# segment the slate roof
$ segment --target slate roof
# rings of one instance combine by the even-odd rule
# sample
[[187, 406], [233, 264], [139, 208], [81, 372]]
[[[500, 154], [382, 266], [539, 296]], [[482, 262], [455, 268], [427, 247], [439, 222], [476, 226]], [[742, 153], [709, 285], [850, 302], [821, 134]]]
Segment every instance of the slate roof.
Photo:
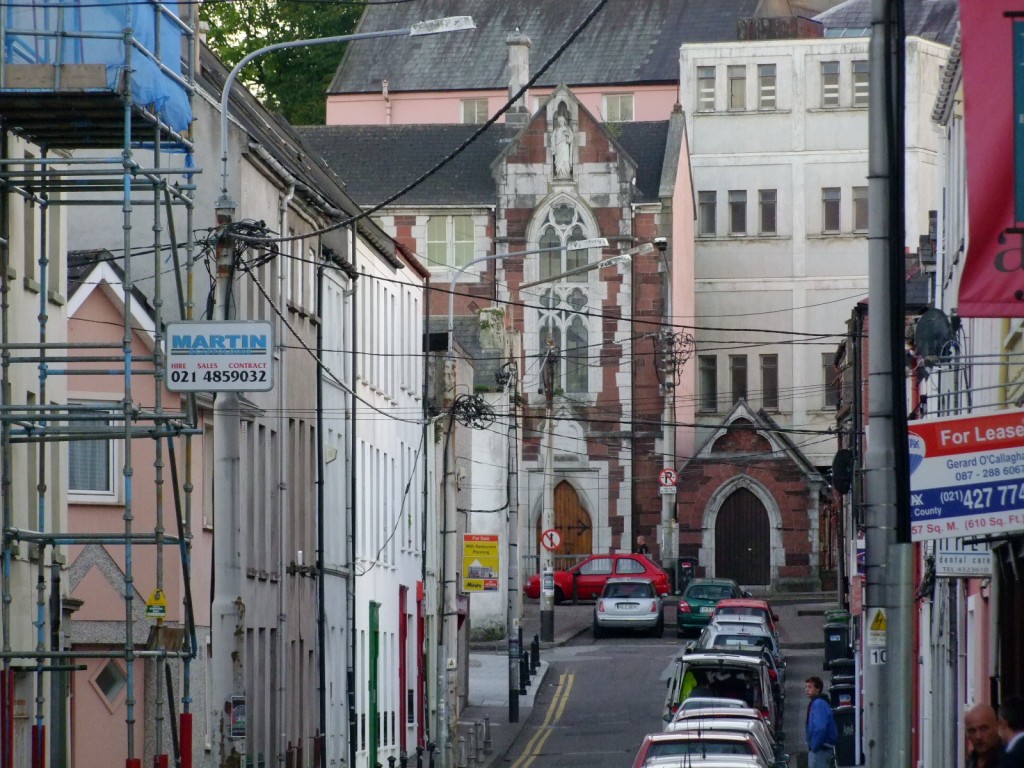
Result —
[[[364, 207], [377, 204], [416, 178], [457, 147], [479, 127], [471, 125], [396, 125], [392, 126], [310, 126], [297, 129], [307, 145], [323, 157], [337, 175], [348, 180], [347, 191], [358, 204]], [[491, 164], [516, 134], [518, 128], [496, 123], [435, 175], [396, 201], [394, 205], [417, 206], [441, 205], [492, 206], [496, 201], [496, 183], [491, 173]], [[659, 121], [616, 124], [617, 141], [638, 166], [636, 184], [639, 193], [636, 202], [656, 201], [664, 163], [669, 122]]]
[[[958, 0], [905, 0], [904, 7], [906, 32], [908, 36], [914, 36], [951, 46], [954, 39], [958, 22]], [[872, 0], [847, 0], [837, 6], [816, 16], [814, 19], [825, 25], [827, 37], [830, 30], [853, 29], [869, 29], [871, 25], [871, 10]]]
[[[504, 89], [508, 87], [506, 37], [517, 28], [531, 39], [530, 61], [532, 73], [548, 60], [595, 5], [594, 0], [419, 0], [415, 3], [369, 4], [357, 31], [364, 32], [406, 28], [418, 21], [457, 15], [472, 15], [476, 30], [413, 38], [397, 37], [365, 40], [348, 45], [327, 93], [378, 93], [385, 78], [391, 91], [422, 91]], [[678, 57], [681, 43], [736, 40], [738, 19], [755, 16], [760, 0], [610, 0], [587, 27], [537, 83], [551, 88], [557, 85], [678, 83]]]

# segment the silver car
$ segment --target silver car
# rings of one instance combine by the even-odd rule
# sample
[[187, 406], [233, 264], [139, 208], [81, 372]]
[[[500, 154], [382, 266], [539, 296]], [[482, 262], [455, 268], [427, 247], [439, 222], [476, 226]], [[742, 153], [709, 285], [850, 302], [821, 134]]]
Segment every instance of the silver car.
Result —
[[612, 578], [607, 581], [594, 607], [593, 636], [598, 639], [609, 629], [638, 629], [645, 630], [655, 637], [659, 637], [663, 634], [664, 624], [662, 603], [652, 580], [644, 578]]

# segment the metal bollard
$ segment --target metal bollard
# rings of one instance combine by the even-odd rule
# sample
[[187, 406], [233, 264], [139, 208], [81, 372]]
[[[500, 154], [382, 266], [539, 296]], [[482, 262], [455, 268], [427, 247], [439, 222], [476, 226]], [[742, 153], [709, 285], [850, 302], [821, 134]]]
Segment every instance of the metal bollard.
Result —
[[423, 763], [423, 757], [424, 747], [420, 745], [416, 745], [416, 768], [424, 768]]
[[394, 755], [392, 755], [387, 758], [389, 768], [395, 768], [395, 766], [397, 759]]
[[483, 764], [484, 748], [484, 725], [482, 721], [474, 721], [476, 755], [476, 760], [478, 764]]
[[520, 689], [525, 692], [525, 689], [529, 687], [531, 683], [529, 673], [529, 651], [523, 651], [520, 660]]
[[459, 736], [457, 742], [457, 763], [456, 761], [457, 768], [468, 768], [465, 737]]
[[435, 762], [435, 755], [437, 746], [436, 743], [428, 742], [427, 746], [428, 756], [428, 764], [429, 768], [434, 768]]
[[409, 756], [407, 752], [403, 750], [400, 754], [399, 758], [399, 762], [400, 768], [408, 768], [408, 764]]
[[466, 737], [466, 761], [469, 766], [475, 766], [477, 763], [477, 748], [475, 727], [473, 723], [469, 723], [469, 726]]
[[493, 745], [490, 726], [490, 719], [489, 715], [485, 715], [484, 720], [483, 743], [484, 755], [491, 755], [493, 752]]
[[531, 643], [530, 649], [531, 657], [531, 673], [536, 673], [540, 665], [540, 643], [539, 636], [535, 634]]

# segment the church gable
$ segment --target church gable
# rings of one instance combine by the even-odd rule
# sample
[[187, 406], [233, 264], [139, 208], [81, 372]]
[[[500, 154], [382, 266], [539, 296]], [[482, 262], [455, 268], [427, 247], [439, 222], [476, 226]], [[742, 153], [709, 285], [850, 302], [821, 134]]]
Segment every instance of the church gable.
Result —
[[714, 454], [728, 453], [757, 454], [770, 454], [774, 451], [771, 443], [764, 437], [756, 432], [754, 424], [745, 419], [737, 419], [730, 425], [726, 433], [717, 438], [712, 445], [710, 452]]
[[610, 133], [611, 126], [606, 126], [586, 110], [567, 87], [560, 86], [545, 105], [512, 140], [507, 148], [495, 161], [495, 177], [504, 181], [505, 191], [513, 197], [515, 207], [535, 205], [553, 191], [572, 189], [592, 207], [620, 206], [631, 204], [633, 195], [632, 180], [636, 178], [637, 166]]

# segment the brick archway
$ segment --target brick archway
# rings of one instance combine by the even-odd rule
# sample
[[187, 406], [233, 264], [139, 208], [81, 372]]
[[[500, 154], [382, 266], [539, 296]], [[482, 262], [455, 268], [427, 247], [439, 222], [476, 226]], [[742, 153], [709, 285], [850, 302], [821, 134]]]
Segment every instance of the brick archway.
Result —
[[715, 573], [718, 577], [731, 578], [744, 585], [769, 585], [771, 580], [771, 561], [769, 523], [764, 506], [752, 492], [745, 488], [738, 488], [723, 502], [716, 520], [715, 541]]
[[767, 523], [769, 573], [768, 584], [773, 584], [777, 581], [780, 567], [786, 563], [781, 534], [782, 518], [777, 501], [764, 485], [748, 475], [738, 475], [730, 478], [716, 489], [705, 506], [702, 523], [702, 541], [700, 555], [700, 564], [704, 566], [706, 574], [710, 576], [721, 576], [717, 571], [717, 549], [716, 532], [718, 528], [718, 518], [730, 497], [738, 490], [743, 489], [750, 493], [763, 508]]
[[[593, 524], [590, 516], [580, 501], [577, 491], [568, 481], [563, 480], [554, 488], [554, 527], [562, 535], [562, 543], [556, 555], [563, 556], [577, 556], [588, 555], [593, 552]], [[542, 519], [538, 516], [535, 527], [535, 541], [539, 552]]]

